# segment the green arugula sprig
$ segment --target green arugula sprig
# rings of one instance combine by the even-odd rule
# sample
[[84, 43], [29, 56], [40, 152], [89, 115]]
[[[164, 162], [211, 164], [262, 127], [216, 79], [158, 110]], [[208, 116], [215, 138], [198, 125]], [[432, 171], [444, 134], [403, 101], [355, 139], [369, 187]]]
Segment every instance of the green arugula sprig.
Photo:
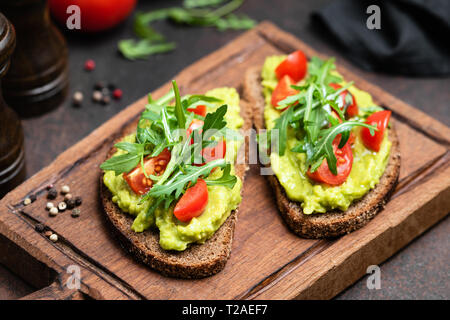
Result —
[[[225, 133], [228, 139], [236, 139], [240, 137], [238, 133], [228, 134], [233, 131], [226, 128], [225, 115], [227, 111], [227, 105], [222, 105], [213, 112], [207, 114], [204, 118], [186, 110], [200, 104], [216, 104], [223, 101], [217, 98], [201, 95], [192, 95], [181, 98], [177, 83], [172, 81], [173, 88], [168, 94], [155, 101], [149, 94], [148, 103], [138, 122], [136, 133], [136, 142], [118, 142], [115, 147], [126, 152], [112, 157], [101, 164], [100, 168], [106, 171], [114, 171], [116, 175], [129, 172], [140, 164], [145, 175], [155, 182], [152, 188], [146, 194], [141, 197], [141, 203], [150, 198], [155, 199], [146, 214], [150, 216], [162, 204], [166, 209], [185, 192], [188, 187], [194, 185], [200, 177], [205, 178], [207, 185], [220, 185], [233, 188], [237, 180], [236, 176], [231, 174], [231, 165], [224, 159], [213, 160], [202, 166], [197, 166], [193, 163], [204, 163], [205, 159], [201, 155], [201, 150], [206, 147], [214, 146]], [[148, 156], [153, 157], [158, 155], [167, 147], [171, 153], [171, 158], [164, 172], [161, 176], [148, 175], [144, 169], [144, 158]], [[201, 136], [200, 129], [195, 129], [187, 138], [185, 133], [194, 117], [204, 120]], [[222, 176], [215, 180], [207, 178], [213, 169], [218, 167], [223, 169]], [[175, 105], [168, 104], [175, 99]]]
[[[340, 142], [338, 147], [342, 148], [347, 142], [352, 128], [358, 126], [369, 128], [371, 134], [374, 134], [375, 127], [356, 120], [349, 121], [345, 120], [344, 113], [339, 107], [339, 97], [342, 92], [352, 85], [352, 81], [336, 90], [329, 86], [330, 83], [336, 83], [343, 80], [331, 72], [335, 69], [334, 58], [325, 61], [313, 56], [308, 66], [308, 77], [302, 86], [291, 86], [300, 92], [279, 102], [280, 109], [289, 108], [282, 112], [280, 116], [276, 121], [273, 129], [278, 130], [278, 140], [274, 142], [280, 156], [285, 154], [288, 130], [296, 130], [301, 136], [297, 145], [291, 151], [306, 154], [306, 165], [313, 173], [326, 158], [330, 171], [337, 176], [337, 161], [332, 144], [337, 135], [341, 134]], [[332, 115], [332, 111], [337, 113], [342, 123]]]
[[139, 11], [135, 16], [134, 27], [134, 32], [139, 39], [126, 39], [119, 41], [118, 48], [125, 58], [130, 60], [143, 59], [153, 54], [171, 51], [175, 49], [176, 44], [172, 42], [168, 42], [164, 36], [149, 25], [155, 21], [168, 19], [175, 23], [193, 26], [210, 27], [216, 27], [218, 30], [223, 31], [231, 29], [236, 30], [250, 29], [256, 25], [255, 21], [247, 16], [243, 15], [238, 16], [232, 13], [241, 6], [244, 0], [185, 0], [182, 7], [173, 7], [156, 10], [144, 13]]

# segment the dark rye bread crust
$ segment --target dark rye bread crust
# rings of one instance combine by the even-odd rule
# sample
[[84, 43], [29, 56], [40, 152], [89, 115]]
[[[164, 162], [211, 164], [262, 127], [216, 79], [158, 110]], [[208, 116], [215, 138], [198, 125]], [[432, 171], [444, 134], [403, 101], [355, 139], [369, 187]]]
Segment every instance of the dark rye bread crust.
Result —
[[[166, 276], [190, 279], [207, 277], [217, 273], [223, 269], [231, 253], [235, 224], [237, 220], [238, 209], [234, 210], [214, 235], [203, 244], [191, 244], [184, 252], [168, 251], [161, 248], [159, 244], [159, 233], [157, 229], [150, 229], [140, 233], [136, 233], [131, 230], [134, 217], [122, 211], [112, 200], [112, 194], [103, 182], [103, 174], [100, 178], [100, 196], [106, 215], [115, 234], [123, 247], [133, 255], [139, 261], [158, 271]], [[251, 108], [247, 107], [245, 102], [241, 101], [241, 115], [245, 121], [242, 130], [247, 130], [251, 128]], [[247, 168], [246, 164], [235, 164], [235, 173], [243, 182]], [[239, 152], [247, 159], [248, 143], [244, 143]], [[107, 159], [117, 151], [113, 148], [108, 152]], [[135, 124], [127, 130], [129, 134], [136, 128]]]
[[[291, 201], [287, 196], [283, 188], [275, 175], [269, 175], [268, 178], [271, 185], [275, 192], [277, 202], [281, 215], [286, 223], [293, 232], [302, 237], [309, 238], [330, 238], [349, 233], [367, 224], [384, 206], [389, 199], [397, 183], [400, 170], [400, 161], [399, 142], [394, 128], [389, 129], [389, 138], [392, 144], [389, 160], [385, 171], [376, 187], [350, 206], [345, 212], [339, 210], [335, 210], [324, 213], [312, 214], [307, 215], [303, 213], [299, 202]], [[245, 76], [243, 97], [253, 106], [253, 117], [255, 126], [259, 131], [265, 127], [264, 112], [265, 103], [263, 95], [260, 76], [261, 72], [261, 68], [253, 68], [248, 70]]]

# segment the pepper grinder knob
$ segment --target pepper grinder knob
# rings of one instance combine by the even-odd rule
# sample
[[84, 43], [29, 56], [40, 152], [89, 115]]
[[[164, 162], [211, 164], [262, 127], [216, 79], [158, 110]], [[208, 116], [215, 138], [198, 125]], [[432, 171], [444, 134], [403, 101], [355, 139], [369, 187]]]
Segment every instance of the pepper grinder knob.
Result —
[[[6, 104], [3, 98], [1, 86], [0, 87], [0, 199], [5, 194], [24, 180], [25, 176], [24, 140], [22, 126], [17, 114], [10, 108]], [[0, 82], [8, 70], [10, 63], [10, 59], [15, 47], [15, 32], [13, 27], [3, 14], [0, 13]]]

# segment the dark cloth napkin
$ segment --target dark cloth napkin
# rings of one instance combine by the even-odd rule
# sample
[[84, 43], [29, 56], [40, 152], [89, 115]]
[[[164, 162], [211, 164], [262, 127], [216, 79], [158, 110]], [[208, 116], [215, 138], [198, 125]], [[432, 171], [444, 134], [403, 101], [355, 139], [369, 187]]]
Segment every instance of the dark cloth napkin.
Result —
[[[450, 75], [450, 0], [388, 0], [384, 1], [368, 0], [335, 0], [320, 10], [313, 13], [313, 22], [320, 25], [322, 31], [328, 34], [328, 39], [334, 38], [342, 49], [347, 57], [360, 67], [367, 70], [414, 76], [439, 76]], [[365, 13], [369, 5], [378, 5], [380, 9], [381, 23], [381, 29], [375, 29], [371, 30], [367, 28], [366, 21], [371, 14]]]

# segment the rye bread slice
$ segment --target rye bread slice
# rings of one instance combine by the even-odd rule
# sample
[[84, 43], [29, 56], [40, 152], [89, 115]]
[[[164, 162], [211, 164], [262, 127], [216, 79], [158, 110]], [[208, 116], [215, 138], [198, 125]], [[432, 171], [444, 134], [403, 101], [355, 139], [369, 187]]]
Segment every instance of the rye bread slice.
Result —
[[[134, 218], [120, 209], [112, 200], [112, 194], [104, 184], [102, 174], [100, 178], [100, 195], [104, 210], [113, 232], [117, 237], [123, 247], [133, 255], [139, 261], [158, 271], [165, 276], [190, 279], [207, 277], [217, 273], [223, 269], [231, 253], [232, 244], [235, 226], [237, 219], [238, 209], [234, 210], [214, 235], [203, 244], [192, 244], [184, 251], [180, 252], [172, 250], [168, 251], [161, 248], [159, 244], [159, 229], [148, 229], [141, 233], [132, 232], [131, 228]], [[251, 128], [251, 109], [241, 100], [241, 115], [245, 121], [241, 130], [247, 130]], [[248, 168], [246, 164], [235, 164], [235, 173], [243, 181]], [[247, 159], [248, 155], [248, 140], [241, 148], [238, 155]], [[134, 131], [136, 127], [135, 123], [124, 131], [124, 136]], [[117, 151], [113, 148], [108, 152], [107, 159]]]
[[[392, 143], [389, 160], [385, 171], [376, 187], [370, 191], [363, 197], [351, 205], [345, 212], [338, 210], [333, 210], [325, 213], [311, 214], [308, 215], [303, 213], [300, 203], [289, 199], [275, 174], [267, 176], [275, 194], [278, 207], [281, 215], [288, 226], [294, 233], [302, 237], [309, 238], [330, 238], [349, 233], [367, 224], [384, 206], [389, 199], [397, 183], [400, 170], [400, 161], [399, 142], [394, 128], [391, 127], [388, 134], [389, 139]], [[262, 89], [260, 73], [261, 75], [261, 68], [252, 68], [247, 71], [245, 76], [243, 97], [250, 103], [253, 109], [253, 118], [254, 124], [257, 130], [265, 128], [264, 113], [265, 104]]]

